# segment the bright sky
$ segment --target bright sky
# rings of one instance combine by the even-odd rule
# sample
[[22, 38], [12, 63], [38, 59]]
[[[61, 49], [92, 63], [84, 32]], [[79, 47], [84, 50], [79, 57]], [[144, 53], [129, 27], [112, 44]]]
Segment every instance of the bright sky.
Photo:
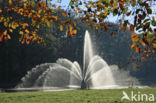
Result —
[[[66, 9], [68, 6], [71, 0], [61, 0], [60, 4], [58, 1], [59, 0], [52, 0], [52, 3], [56, 4], [54, 5], [59, 5], [63, 8]], [[114, 22], [115, 24], [116, 20], [117, 22], [118, 16], [115, 16], [111, 15], [105, 20], [107, 21]], [[90, 1], [88, 0], [83, 0], [86, 1]], [[97, 0], [92, 0], [95, 1]]]
[[57, 5], [59, 5], [66, 9], [69, 4], [69, 2], [72, 0], [61, 0], [60, 4], [58, 1], [59, 0], [52, 0], [52, 4], [53, 3]]
[[[52, 4], [53, 3], [56, 5], [60, 5], [63, 9], [67, 9], [68, 6], [71, 0], [61, 0], [60, 4], [58, 1], [59, 0], [52, 0]], [[106, 21], [112, 22], [116, 23], [114, 22], [117, 22], [118, 16], [114, 16], [111, 14], [107, 17]], [[156, 6], [150, 7], [152, 8], [152, 12], [153, 11], [156, 13]], [[130, 20], [129, 21], [133, 22], [134, 21], [130, 19], [133, 17], [131, 17], [126, 18]], [[150, 17], [154, 16], [156, 19], [156, 14], [153, 15], [154, 14], [150, 15]], [[88, 0], [83, 0], [86, 1], [90, 1]], [[97, 0], [92, 0], [95, 1]], [[155, 3], [156, 5], [156, 2]]]

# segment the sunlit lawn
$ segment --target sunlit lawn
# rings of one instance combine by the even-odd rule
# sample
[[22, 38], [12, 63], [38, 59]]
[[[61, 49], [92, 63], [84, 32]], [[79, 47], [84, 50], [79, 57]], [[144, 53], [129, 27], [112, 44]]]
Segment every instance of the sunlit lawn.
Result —
[[[130, 92], [133, 91], [137, 94], [138, 92], [139, 91], [144, 94], [151, 94], [151, 93], [155, 95], [156, 97], [156, 88], [150, 88], [138, 89], [134, 89], [128, 88], [130, 89], [125, 89], [101, 90], [79, 90], [65, 91], [41, 92], [17, 92], [9, 93], [1, 92], [0, 95], [0, 103], [132, 103], [128, 101], [121, 102], [121, 97], [123, 96], [122, 92], [123, 90], [129, 94], [130, 96]], [[148, 102], [142, 102], [145, 103], [150, 103]], [[154, 102], [151, 103], [156, 103], [156, 101]], [[137, 103], [142, 103], [140, 102], [139, 102]]]

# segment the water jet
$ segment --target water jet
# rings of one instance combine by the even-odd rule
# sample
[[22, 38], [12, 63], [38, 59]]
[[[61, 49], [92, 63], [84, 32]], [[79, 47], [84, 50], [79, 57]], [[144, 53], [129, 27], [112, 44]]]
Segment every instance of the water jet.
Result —
[[16, 88], [40, 88], [47, 89], [45, 88], [53, 89], [51, 88], [66, 89], [107, 89], [120, 87], [116, 81], [116, 78], [114, 78], [113, 73], [111, 68], [104, 59], [97, 55], [95, 55], [94, 50], [92, 46], [93, 45], [91, 39], [90, 35], [88, 31], [86, 31], [84, 39], [83, 61], [83, 68], [81, 68], [81, 67], [77, 61], [75, 61], [73, 62], [65, 58], [60, 58], [55, 62], [57, 63], [46, 63], [38, 65], [34, 68], [31, 69], [33, 70], [28, 71], [26, 75], [21, 79], [21, 83], [16, 86]]

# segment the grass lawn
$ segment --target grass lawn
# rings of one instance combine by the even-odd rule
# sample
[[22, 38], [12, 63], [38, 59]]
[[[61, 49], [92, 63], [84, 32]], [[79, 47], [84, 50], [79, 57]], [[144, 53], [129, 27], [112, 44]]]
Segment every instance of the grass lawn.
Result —
[[[125, 100], [122, 102], [121, 101], [121, 97], [123, 96], [122, 92], [123, 90], [130, 96], [132, 90], [137, 95], [139, 90], [140, 94], [154, 94], [156, 97], [156, 88], [152, 88], [136, 89], [128, 88], [130, 89], [119, 89], [101, 90], [79, 90], [65, 91], [41, 92], [17, 92], [9, 93], [1, 92], [0, 95], [0, 103], [131, 103], [133, 103], [126, 100]], [[138, 103], [150, 103], [148, 102], [135, 102]], [[156, 99], [155, 98], [155, 102], [150, 102], [152, 103], [156, 103]]]

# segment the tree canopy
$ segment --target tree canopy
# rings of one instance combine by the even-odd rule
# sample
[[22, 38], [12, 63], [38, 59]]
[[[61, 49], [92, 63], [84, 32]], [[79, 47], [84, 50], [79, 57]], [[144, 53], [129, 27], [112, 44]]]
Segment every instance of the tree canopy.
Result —
[[[63, 9], [62, 16], [66, 17], [70, 17], [72, 16], [76, 18], [80, 18], [82, 22], [87, 22], [89, 27], [92, 29], [103, 29], [105, 32], [111, 25], [104, 23], [107, 18], [111, 15], [120, 17], [118, 18], [120, 26], [119, 28], [124, 30], [129, 29], [134, 33], [130, 36], [132, 41], [131, 48], [134, 49], [135, 47], [135, 51], [143, 56], [148, 56], [154, 54], [156, 50], [156, 22], [155, 17], [156, 17], [154, 9], [155, 1], [153, 0], [93, 0], [71, 0], [67, 9], [64, 9], [60, 6], [56, 5], [51, 2], [53, 0], [10, 0], [6, 1], [4, 0], [0, 2], [1, 7], [0, 10], [0, 42], [6, 41], [10, 39], [14, 36], [13, 33], [19, 34], [19, 42], [28, 44], [31, 42], [43, 43], [46, 44], [46, 42], [42, 39], [40, 35], [39, 30], [42, 26], [46, 26], [50, 27], [52, 23], [57, 23], [58, 30], [65, 32], [68, 37], [75, 36], [77, 33], [78, 28], [76, 22], [69, 18], [64, 20], [59, 18], [58, 13], [57, 15], [56, 10]], [[116, 34], [113, 30], [111, 34], [114, 37]], [[58, 0], [59, 3], [62, 0]]]

